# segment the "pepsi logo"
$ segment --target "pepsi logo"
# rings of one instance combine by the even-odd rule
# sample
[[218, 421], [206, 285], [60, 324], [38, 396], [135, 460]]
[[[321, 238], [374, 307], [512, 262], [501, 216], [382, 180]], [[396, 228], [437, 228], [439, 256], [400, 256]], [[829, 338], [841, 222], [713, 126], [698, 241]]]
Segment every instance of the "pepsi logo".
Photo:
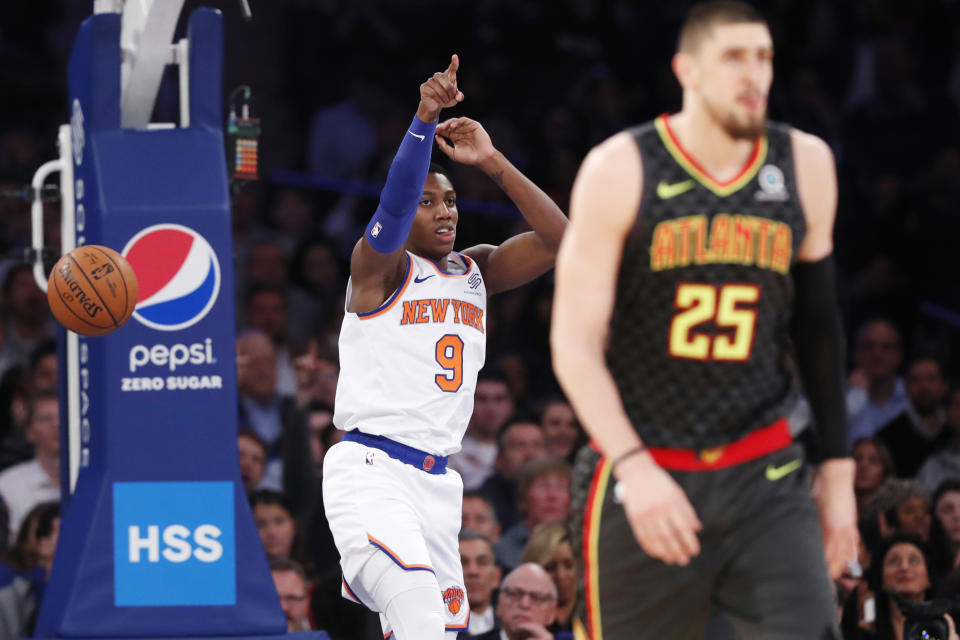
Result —
[[190, 228], [175, 224], [159, 224], [143, 229], [132, 238], [123, 249], [122, 254], [130, 263], [136, 273], [139, 286], [139, 297], [133, 315], [141, 323], [154, 329], [165, 331], [177, 331], [191, 326], [203, 319], [216, 302], [221, 282], [220, 267], [216, 253], [204, 237]]

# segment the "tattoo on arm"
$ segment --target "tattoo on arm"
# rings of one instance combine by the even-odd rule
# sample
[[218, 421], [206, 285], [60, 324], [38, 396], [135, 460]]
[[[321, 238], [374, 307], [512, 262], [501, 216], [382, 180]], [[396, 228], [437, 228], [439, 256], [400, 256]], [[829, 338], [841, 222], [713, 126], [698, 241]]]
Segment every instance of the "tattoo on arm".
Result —
[[504, 171], [502, 170], [495, 173], [491, 176], [492, 180], [499, 186], [504, 193], [508, 193], [505, 187], [504, 186], [504, 181], [503, 179]]

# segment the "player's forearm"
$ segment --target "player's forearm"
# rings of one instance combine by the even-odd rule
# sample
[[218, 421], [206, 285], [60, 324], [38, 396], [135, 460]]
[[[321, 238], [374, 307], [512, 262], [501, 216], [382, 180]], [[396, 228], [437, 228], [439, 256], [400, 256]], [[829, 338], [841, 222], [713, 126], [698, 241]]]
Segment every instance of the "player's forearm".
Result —
[[541, 189], [521, 172], [500, 152], [496, 151], [490, 158], [481, 162], [479, 166], [510, 198], [547, 248], [557, 251], [568, 222], [567, 218], [553, 200]]
[[436, 121], [425, 121], [420, 117], [423, 102], [421, 108], [406, 132], [389, 170], [386, 181], [381, 193], [378, 207], [365, 232], [366, 239], [376, 251], [387, 254], [398, 250], [405, 242], [417, 210], [429, 168]]
[[606, 366], [601, 345], [591, 345], [562, 329], [551, 333], [553, 366], [559, 381], [587, 432], [608, 458], [615, 459], [624, 453], [636, 449], [642, 442], [627, 418], [621, 399], [612, 376]]

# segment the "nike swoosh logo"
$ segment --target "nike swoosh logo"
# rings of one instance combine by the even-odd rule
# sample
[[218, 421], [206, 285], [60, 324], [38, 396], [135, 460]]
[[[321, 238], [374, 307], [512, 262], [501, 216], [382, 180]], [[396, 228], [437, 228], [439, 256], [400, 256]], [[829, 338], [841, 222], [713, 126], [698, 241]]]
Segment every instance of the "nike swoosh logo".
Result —
[[408, 133], [421, 141], [424, 141], [425, 137], [425, 135], [424, 134], [420, 134], [412, 133], [414, 132], [408, 130]]
[[435, 274], [431, 275], [429, 275], [421, 278], [420, 276], [416, 276], [414, 280], [415, 283], [420, 283], [425, 281], [430, 278], [434, 277]]
[[802, 459], [796, 459], [780, 466], [769, 465], [766, 467], [765, 474], [766, 478], [771, 482], [775, 482], [779, 480], [800, 468], [802, 465]]
[[656, 192], [658, 197], [665, 200], [675, 197], [695, 187], [695, 181], [691, 179], [682, 182], [670, 184], [664, 181], [658, 183]]

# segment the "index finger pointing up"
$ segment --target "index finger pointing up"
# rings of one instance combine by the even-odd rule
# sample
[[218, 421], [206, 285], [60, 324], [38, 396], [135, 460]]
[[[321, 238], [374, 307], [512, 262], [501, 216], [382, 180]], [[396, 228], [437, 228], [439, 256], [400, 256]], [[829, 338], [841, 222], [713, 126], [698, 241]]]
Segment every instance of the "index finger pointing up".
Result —
[[456, 82], [456, 74], [459, 67], [459, 58], [457, 54], [453, 54], [451, 57], [451, 61], [445, 73], [450, 81], [454, 83]]

